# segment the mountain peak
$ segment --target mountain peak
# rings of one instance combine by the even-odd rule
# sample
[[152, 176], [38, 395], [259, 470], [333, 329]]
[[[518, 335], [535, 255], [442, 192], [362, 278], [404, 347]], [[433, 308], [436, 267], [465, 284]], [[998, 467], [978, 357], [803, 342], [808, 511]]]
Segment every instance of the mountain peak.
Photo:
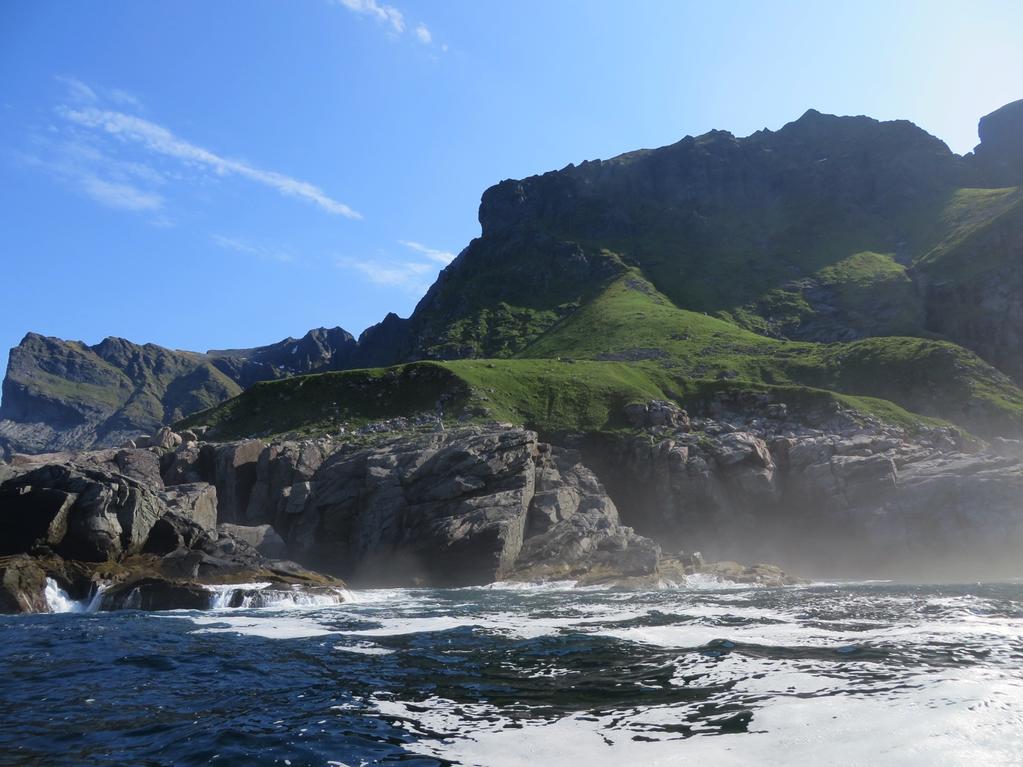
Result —
[[978, 127], [980, 143], [975, 150], [976, 160], [983, 170], [992, 176], [992, 180], [1000, 184], [1015, 185], [1023, 181], [1023, 98], [1008, 104], [981, 118]]

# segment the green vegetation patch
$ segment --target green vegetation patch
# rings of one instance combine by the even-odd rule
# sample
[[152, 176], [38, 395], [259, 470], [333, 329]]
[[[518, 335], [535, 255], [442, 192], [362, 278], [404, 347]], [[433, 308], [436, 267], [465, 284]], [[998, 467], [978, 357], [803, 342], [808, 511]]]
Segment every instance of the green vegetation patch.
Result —
[[237, 439], [254, 436], [269, 436], [293, 432], [312, 435], [338, 431], [342, 427], [355, 428], [370, 422], [424, 413], [433, 413], [439, 404], [453, 412], [462, 409], [471, 394], [468, 387], [440, 363], [415, 363], [396, 367], [308, 375], [255, 384], [239, 396], [211, 409], [193, 415], [178, 423], [180, 428], [203, 425], [211, 426], [217, 439]]

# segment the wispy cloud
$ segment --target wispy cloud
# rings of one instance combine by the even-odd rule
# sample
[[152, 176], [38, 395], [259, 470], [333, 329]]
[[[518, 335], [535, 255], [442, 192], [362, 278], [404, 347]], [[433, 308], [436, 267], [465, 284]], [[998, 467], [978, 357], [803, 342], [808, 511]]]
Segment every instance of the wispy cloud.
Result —
[[405, 22], [403, 14], [395, 7], [371, 0], [338, 0], [339, 4], [351, 11], [359, 14], [374, 17], [377, 21], [391, 26], [396, 33], [400, 34], [405, 31]]
[[447, 251], [431, 248], [415, 241], [408, 241], [400, 240], [400, 244], [423, 255], [432, 260], [444, 265], [450, 264], [455, 259], [455, 254]]
[[275, 261], [281, 263], [289, 263], [295, 260], [293, 256], [286, 251], [255, 244], [235, 238], [213, 233], [211, 240], [221, 248], [245, 255], [257, 257], [262, 260]]
[[177, 137], [169, 129], [142, 118], [121, 112], [93, 107], [75, 108], [64, 106], [57, 111], [67, 121], [81, 127], [102, 132], [126, 142], [137, 144], [149, 152], [181, 161], [191, 166], [207, 169], [220, 176], [238, 176], [272, 188], [285, 195], [303, 199], [330, 213], [357, 220], [362, 216], [345, 204], [330, 197], [315, 185], [274, 171], [264, 170], [239, 160], [227, 158]]
[[337, 267], [357, 272], [373, 284], [396, 288], [418, 295], [425, 293], [440, 267], [450, 264], [455, 257], [453, 253], [429, 247], [418, 242], [401, 240], [400, 244], [422, 257], [419, 261], [406, 258], [392, 258], [385, 254], [378, 258], [357, 259], [353, 258], [341, 258], [337, 260]]
[[154, 189], [164, 183], [163, 175], [143, 164], [123, 161], [108, 155], [95, 146], [77, 139], [55, 141], [47, 136], [36, 136], [32, 151], [16, 153], [17, 158], [24, 164], [38, 168], [102, 205], [115, 209], [134, 211], [156, 211], [164, 207], [164, 197]]
[[117, 209], [148, 211], [160, 209], [163, 205], [163, 198], [157, 194], [146, 192], [128, 184], [109, 181], [85, 173], [80, 179], [84, 192], [95, 200], [109, 207]]
[[[15, 154], [24, 164], [34, 166], [56, 178], [72, 189], [107, 207], [123, 210], [152, 212], [166, 208], [174, 184], [202, 185], [212, 178], [234, 177], [259, 184], [280, 194], [307, 202], [330, 214], [352, 219], [362, 218], [360, 214], [312, 183], [219, 154], [178, 137], [170, 129], [125, 110], [142, 111], [141, 101], [128, 91], [103, 87], [68, 76], [57, 76], [56, 80], [63, 86], [63, 98], [54, 111], [59, 120], [30, 134], [28, 145]], [[158, 226], [172, 225], [173, 218], [161, 215]]]
[[358, 272], [373, 284], [396, 288], [418, 295], [426, 291], [430, 284], [429, 276], [436, 271], [436, 267], [428, 263], [421, 262], [342, 258], [337, 261], [338, 267]]
[[125, 90], [117, 88], [110, 89], [88, 84], [73, 76], [58, 75], [53, 78], [65, 86], [68, 100], [77, 104], [96, 104], [102, 100], [106, 100], [125, 108], [131, 108], [141, 112], [144, 108], [142, 102], [133, 94]]
[[[407, 26], [404, 14], [397, 7], [373, 0], [334, 0], [335, 3], [356, 14], [372, 18], [389, 28], [392, 33], [399, 36], [406, 32]], [[418, 22], [411, 32], [419, 42], [425, 45], [431, 45], [433, 41], [433, 35], [425, 23]], [[441, 47], [443, 51], [447, 51], [447, 45]]]

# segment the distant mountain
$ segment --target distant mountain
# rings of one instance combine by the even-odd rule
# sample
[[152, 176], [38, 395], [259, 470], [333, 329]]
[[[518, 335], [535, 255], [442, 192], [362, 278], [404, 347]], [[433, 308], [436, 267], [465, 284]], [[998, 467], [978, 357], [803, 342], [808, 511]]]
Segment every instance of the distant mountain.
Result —
[[251, 349], [213, 350], [205, 354], [171, 350], [151, 344], [140, 345], [118, 338], [108, 338], [93, 346], [29, 333], [11, 352], [0, 407], [0, 451], [34, 452], [116, 445], [130, 437], [152, 432], [164, 425], [236, 395], [253, 383], [306, 373], [349, 368], [358, 343], [342, 328], [319, 328], [298, 339], [289, 338], [271, 345]]
[[[442, 273], [407, 320], [391, 314], [356, 340], [338, 328], [258, 349], [188, 354], [110, 340], [91, 348], [30, 335], [12, 354], [4, 391], [0, 436], [19, 449], [107, 443], [222, 401], [254, 383], [298, 374], [433, 360], [504, 359], [506, 365], [447, 365], [461, 392], [479, 389], [499, 414], [572, 427], [572, 407], [593, 427], [608, 410], [589, 407], [600, 398], [692, 391], [692, 381], [730, 380], [763, 386], [794, 386], [890, 401], [912, 413], [942, 417], [983, 435], [1023, 432], [1023, 118], [1022, 100], [982, 118], [977, 150], [962, 157], [911, 122], [830, 116], [812, 110], [777, 131], [762, 130], [742, 139], [720, 131], [528, 178], [504, 181], [484, 192], [479, 214], [482, 231]], [[388, 409], [365, 393], [368, 379], [339, 376], [335, 393], [324, 383], [316, 414], [302, 413], [302, 396], [274, 412], [275, 428], [291, 422], [322, 425], [346, 408], [344, 397]], [[555, 376], [535, 359], [592, 360], [586, 381]], [[396, 406], [423, 400], [402, 390], [403, 374], [386, 383]], [[261, 419], [240, 405], [230, 415], [251, 426]]]

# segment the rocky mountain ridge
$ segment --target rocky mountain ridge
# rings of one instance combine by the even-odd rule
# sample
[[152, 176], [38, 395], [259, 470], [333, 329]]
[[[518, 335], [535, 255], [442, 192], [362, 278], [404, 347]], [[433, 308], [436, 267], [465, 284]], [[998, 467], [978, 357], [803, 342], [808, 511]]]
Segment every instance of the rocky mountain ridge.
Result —
[[[305, 337], [255, 349], [191, 354], [109, 339], [94, 347], [30, 335], [12, 353], [0, 408], [0, 450], [25, 452], [112, 445], [227, 400], [258, 383], [295, 375], [429, 360], [502, 359], [528, 369], [534, 359], [581, 359], [628, 364], [658, 382], [666, 371], [677, 381], [661, 389], [680, 390], [679, 378], [726, 378], [764, 385], [798, 385], [887, 399], [917, 414], [940, 417], [986, 434], [1014, 435], [1023, 416], [1023, 270], [1017, 269], [1023, 250], [1023, 150], [1023, 102], [1015, 102], [982, 119], [978, 150], [963, 157], [908, 121], [881, 122], [865, 117], [836, 117], [811, 111], [777, 131], [760, 131], [743, 139], [721, 131], [525, 179], [504, 181], [484, 192], [479, 215], [482, 233], [444, 270], [408, 320], [391, 314], [356, 340], [341, 329], [312, 331]], [[343, 411], [348, 403], [340, 396], [330, 406]], [[900, 371], [889, 382], [883, 370]]]
[[267, 346], [248, 349], [211, 350], [205, 353], [171, 350], [152, 344], [139, 345], [124, 339], [110, 337], [93, 346], [29, 333], [11, 352], [0, 405], [0, 454], [110, 447], [233, 397], [256, 382], [321, 371], [346, 369], [359, 365], [359, 344], [353, 336], [340, 328], [317, 328], [299, 339], [289, 338]]

